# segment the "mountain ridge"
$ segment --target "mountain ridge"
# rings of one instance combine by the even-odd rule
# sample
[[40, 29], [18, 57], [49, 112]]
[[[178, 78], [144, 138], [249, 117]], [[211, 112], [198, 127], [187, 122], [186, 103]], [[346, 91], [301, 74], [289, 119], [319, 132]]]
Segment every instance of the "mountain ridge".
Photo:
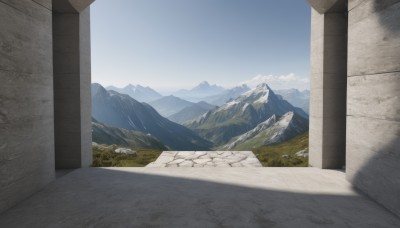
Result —
[[242, 134], [252, 129], [262, 122], [268, 119], [273, 115], [282, 116], [288, 112], [292, 111], [308, 120], [308, 115], [302, 110], [293, 106], [286, 101], [281, 99], [277, 96], [275, 94], [266, 83], [264, 83], [259, 85], [255, 88], [243, 94], [237, 98], [223, 105], [217, 109], [208, 112], [195, 120], [184, 125], [193, 130], [206, 139], [215, 143], [216, 146], [220, 146], [229, 142], [232, 138]]
[[121, 128], [117, 128], [106, 125], [100, 122], [93, 118], [92, 119], [92, 141], [101, 144], [125, 146], [133, 147], [142, 149], [146, 149], [167, 150], [168, 148], [163, 145], [159, 140], [155, 138], [150, 135], [137, 131], [128, 130]]
[[149, 87], [145, 87], [140, 85], [134, 85], [130, 84], [122, 88], [120, 88], [113, 86], [109, 86], [105, 88], [108, 90], [113, 90], [119, 93], [126, 94], [130, 96], [136, 100], [142, 102], [149, 102], [155, 100], [156, 100], [162, 97], [162, 95], [153, 89]]
[[150, 134], [158, 139], [166, 146], [172, 149], [179, 150], [208, 150], [213, 144], [197, 135], [195, 132], [183, 126], [173, 122], [163, 117], [152, 107], [146, 103], [141, 103], [132, 98], [128, 95], [119, 93], [115, 91], [108, 91], [99, 84], [92, 84], [92, 116], [99, 121], [111, 126], [119, 128], [123, 128], [130, 130], [140, 131], [147, 134]]
[[300, 116], [293, 112], [289, 112], [278, 118], [276, 115], [274, 115], [265, 121], [259, 124], [253, 129], [245, 133], [234, 138], [229, 142], [221, 148], [227, 150], [246, 150], [250, 148], [254, 149], [259, 147], [281, 143], [291, 139], [298, 135], [305, 133], [308, 129], [308, 121]]

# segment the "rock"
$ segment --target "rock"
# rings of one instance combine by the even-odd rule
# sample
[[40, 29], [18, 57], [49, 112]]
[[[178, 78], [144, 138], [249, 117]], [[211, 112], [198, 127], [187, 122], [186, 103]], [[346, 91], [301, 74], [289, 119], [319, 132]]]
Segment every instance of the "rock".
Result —
[[185, 161], [185, 159], [178, 159], [174, 160], [168, 163], [168, 165], [177, 164], [181, 163]]
[[198, 159], [192, 160], [197, 164], [204, 164], [202, 165], [206, 164], [206, 163], [211, 161], [211, 159], [206, 158], [204, 159]]
[[195, 164], [191, 161], [186, 160], [186, 161], [183, 162], [179, 164], [179, 167], [193, 167], [193, 164]]
[[243, 167], [243, 165], [239, 162], [238, 163], [234, 163], [230, 165], [233, 167]]
[[308, 149], [303, 149], [305, 150], [302, 150], [298, 152], [297, 151], [295, 155], [298, 157], [308, 157], [309, 156]]
[[118, 148], [113, 151], [116, 153], [127, 154], [136, 156], [138, 155], [137, 152], [127, 148]]
[[285, 154], [280, 157], [287, 159], [289, 158], [289, 155]]

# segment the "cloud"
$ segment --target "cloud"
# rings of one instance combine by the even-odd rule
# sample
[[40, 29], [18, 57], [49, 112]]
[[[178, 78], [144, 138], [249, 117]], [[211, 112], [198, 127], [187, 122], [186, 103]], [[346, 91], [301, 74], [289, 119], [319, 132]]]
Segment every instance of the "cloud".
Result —
[[309, 89], [310, 86], [310, 82], [309, 78], [305, 78], [294, 75], [296, 74], [291, 73], [287, 75], [276, 76], [272, 75], [258, 75], [253, 78], [252, 79], [241, 82], [240, 84], [246, 84], [250, 87], [254, 87], [262, 83], [266, 83], [273, 89], [285, 89], [296, 88], [301, 90], [308, 89]]

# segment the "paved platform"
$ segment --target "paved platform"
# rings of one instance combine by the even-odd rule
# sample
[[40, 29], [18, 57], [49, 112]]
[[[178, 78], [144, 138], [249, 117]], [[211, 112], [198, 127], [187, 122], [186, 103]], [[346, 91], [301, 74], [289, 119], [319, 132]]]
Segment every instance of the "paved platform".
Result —
[[316, 227], [399, 228], [400, 220], [380, 206], [352, 189], [342, 172], [312, 168], [182, 168], [94, 168], [80, 169], [62, 176], [43, 190], [10, 210], [0, 215], [0, 227], [11, 228], [27, 227], [31, 228], [78, 227], [141, 227], [145, 228], [162, 227], [184, 228], [243, 227], [250, 228], [255, 227], [266, 228], [270, 227], [311, 228]]
[[252, 151], [163, 151], [155, 162], [150, 163], [147, 167], [262, 167], [262, 165], [256, 157]]

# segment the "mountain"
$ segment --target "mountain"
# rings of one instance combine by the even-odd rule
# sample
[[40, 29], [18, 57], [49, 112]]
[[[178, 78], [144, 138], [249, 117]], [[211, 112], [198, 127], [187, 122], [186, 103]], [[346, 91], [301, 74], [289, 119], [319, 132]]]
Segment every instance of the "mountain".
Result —
[[310, 92], [309, 90], [300, 91], [296, 89], [289, 89], [287, 90], [277, 90], [276, 93], [282, 96], [282, 98], [286, 100], [293, 105], [297, 107], [301, 108], [307, 113], [309, 113]]
[[194, 105], [194, 103], [190, 102], [174, 96], [170, 95], [171, 96], [166, 96], [154, 101], [148, 103], [153, 107], [153, 108], [157, 110], [157, 112], [161, 114], [162, 116], [167, 117], [179, 112], [180, 111], [185, 108]]
[[210, 142], [200, 137], [194, 132], [187, 128], [171, 121], [161, 116], [154, 108], [147, 104], [139, 102], [127, 95], [119, 93], [115, 91], [108, 91], [98, 84], [92, 84], [92, 115], [95, 119], [113, 127], [122, 128], [129, 130], [140, 131], [144, 133], [149, 134], [161, 141], [164, 145], [174, 150], [207, 150], [213, 145]]
[[222, 149], [227, 150], [248, 150], [268, 145], [280, 143], [291, 139], [298, 135], [302, 134], [308, 131], [309, 125], [308, 120], [298, 115], [293, 112], [289, 112], [279, 118], [275, 114], [267, 120], [259, 124], [253, 129], [241, 135], [236, 137], [224, 146], [223, 145]]
[[250, 89], [247, 85], [243, 84], [243, 85], [235, 87], [231, 89], [226, 90], [219, 94], [202, 98], [202, 100], [210, 104], [220, 106], [232, 99], [236, 99], [238, 97], [242, 94], [250, 90]]
[[92, 134], [93, 142], [100, 144], [104, 144], [111, 145], [115, 144], [121, 146], [126, 146], [143, 149], [168, 150], [160, 141], [148, 134], [143, 133], [138, 131], [133, 131], [120, 128], [111, 127], [99, 122], [92, 117]]
[[254, 128], [260, 123], [265, 121], [274, 115], [281, 116], [291, 111], [308, 120], [308, 115], [302, 110], [293, 106], [285, 100], [284, 100], [279, 97], [271, 90], [267, 84], [264, 83], [259, 85], [255, 88], [243, 94], [237, 98], [225, 104], [217, 109], [209, 111], [207, 113], [195, 120], [187, 123], [184, 125], [196, 132], [201, 136], [213, 142], [218, 146], [225, 144], [233, 138], [246, 132]]
[[185, 122], [193, 119], [202, 115], [208, 111], [213, 109], [217, 107], [215, 106], [207, 103], [203, 101], [194, 104], [190, 106], [183, 109], [177, 113], [174, 114], [168, 117], [168, 119], [173, 121], [177, 123], [183, 124]]
[[130, 84], [123, 88], [119, 88], [112, 86], [107, 87], [107, 90], [113, 90], [120, 93], [129, 95], [130, 96], [136, 100], [142, 102], [148, 102], [159, 99], [163, 96], [151, 88], [149, 87], [144, 87], [140, 85], [132, 85]]
[[186, 100], [195, 102], [199, 101], [199, 98], [215, 95], [222, 93], [224, 90], [224, 88], [216, 85], [210, 85], [206, 80], [195, 87], [189, 90], [180, 90], [172, 94], [175, 96], [182, 98]]

